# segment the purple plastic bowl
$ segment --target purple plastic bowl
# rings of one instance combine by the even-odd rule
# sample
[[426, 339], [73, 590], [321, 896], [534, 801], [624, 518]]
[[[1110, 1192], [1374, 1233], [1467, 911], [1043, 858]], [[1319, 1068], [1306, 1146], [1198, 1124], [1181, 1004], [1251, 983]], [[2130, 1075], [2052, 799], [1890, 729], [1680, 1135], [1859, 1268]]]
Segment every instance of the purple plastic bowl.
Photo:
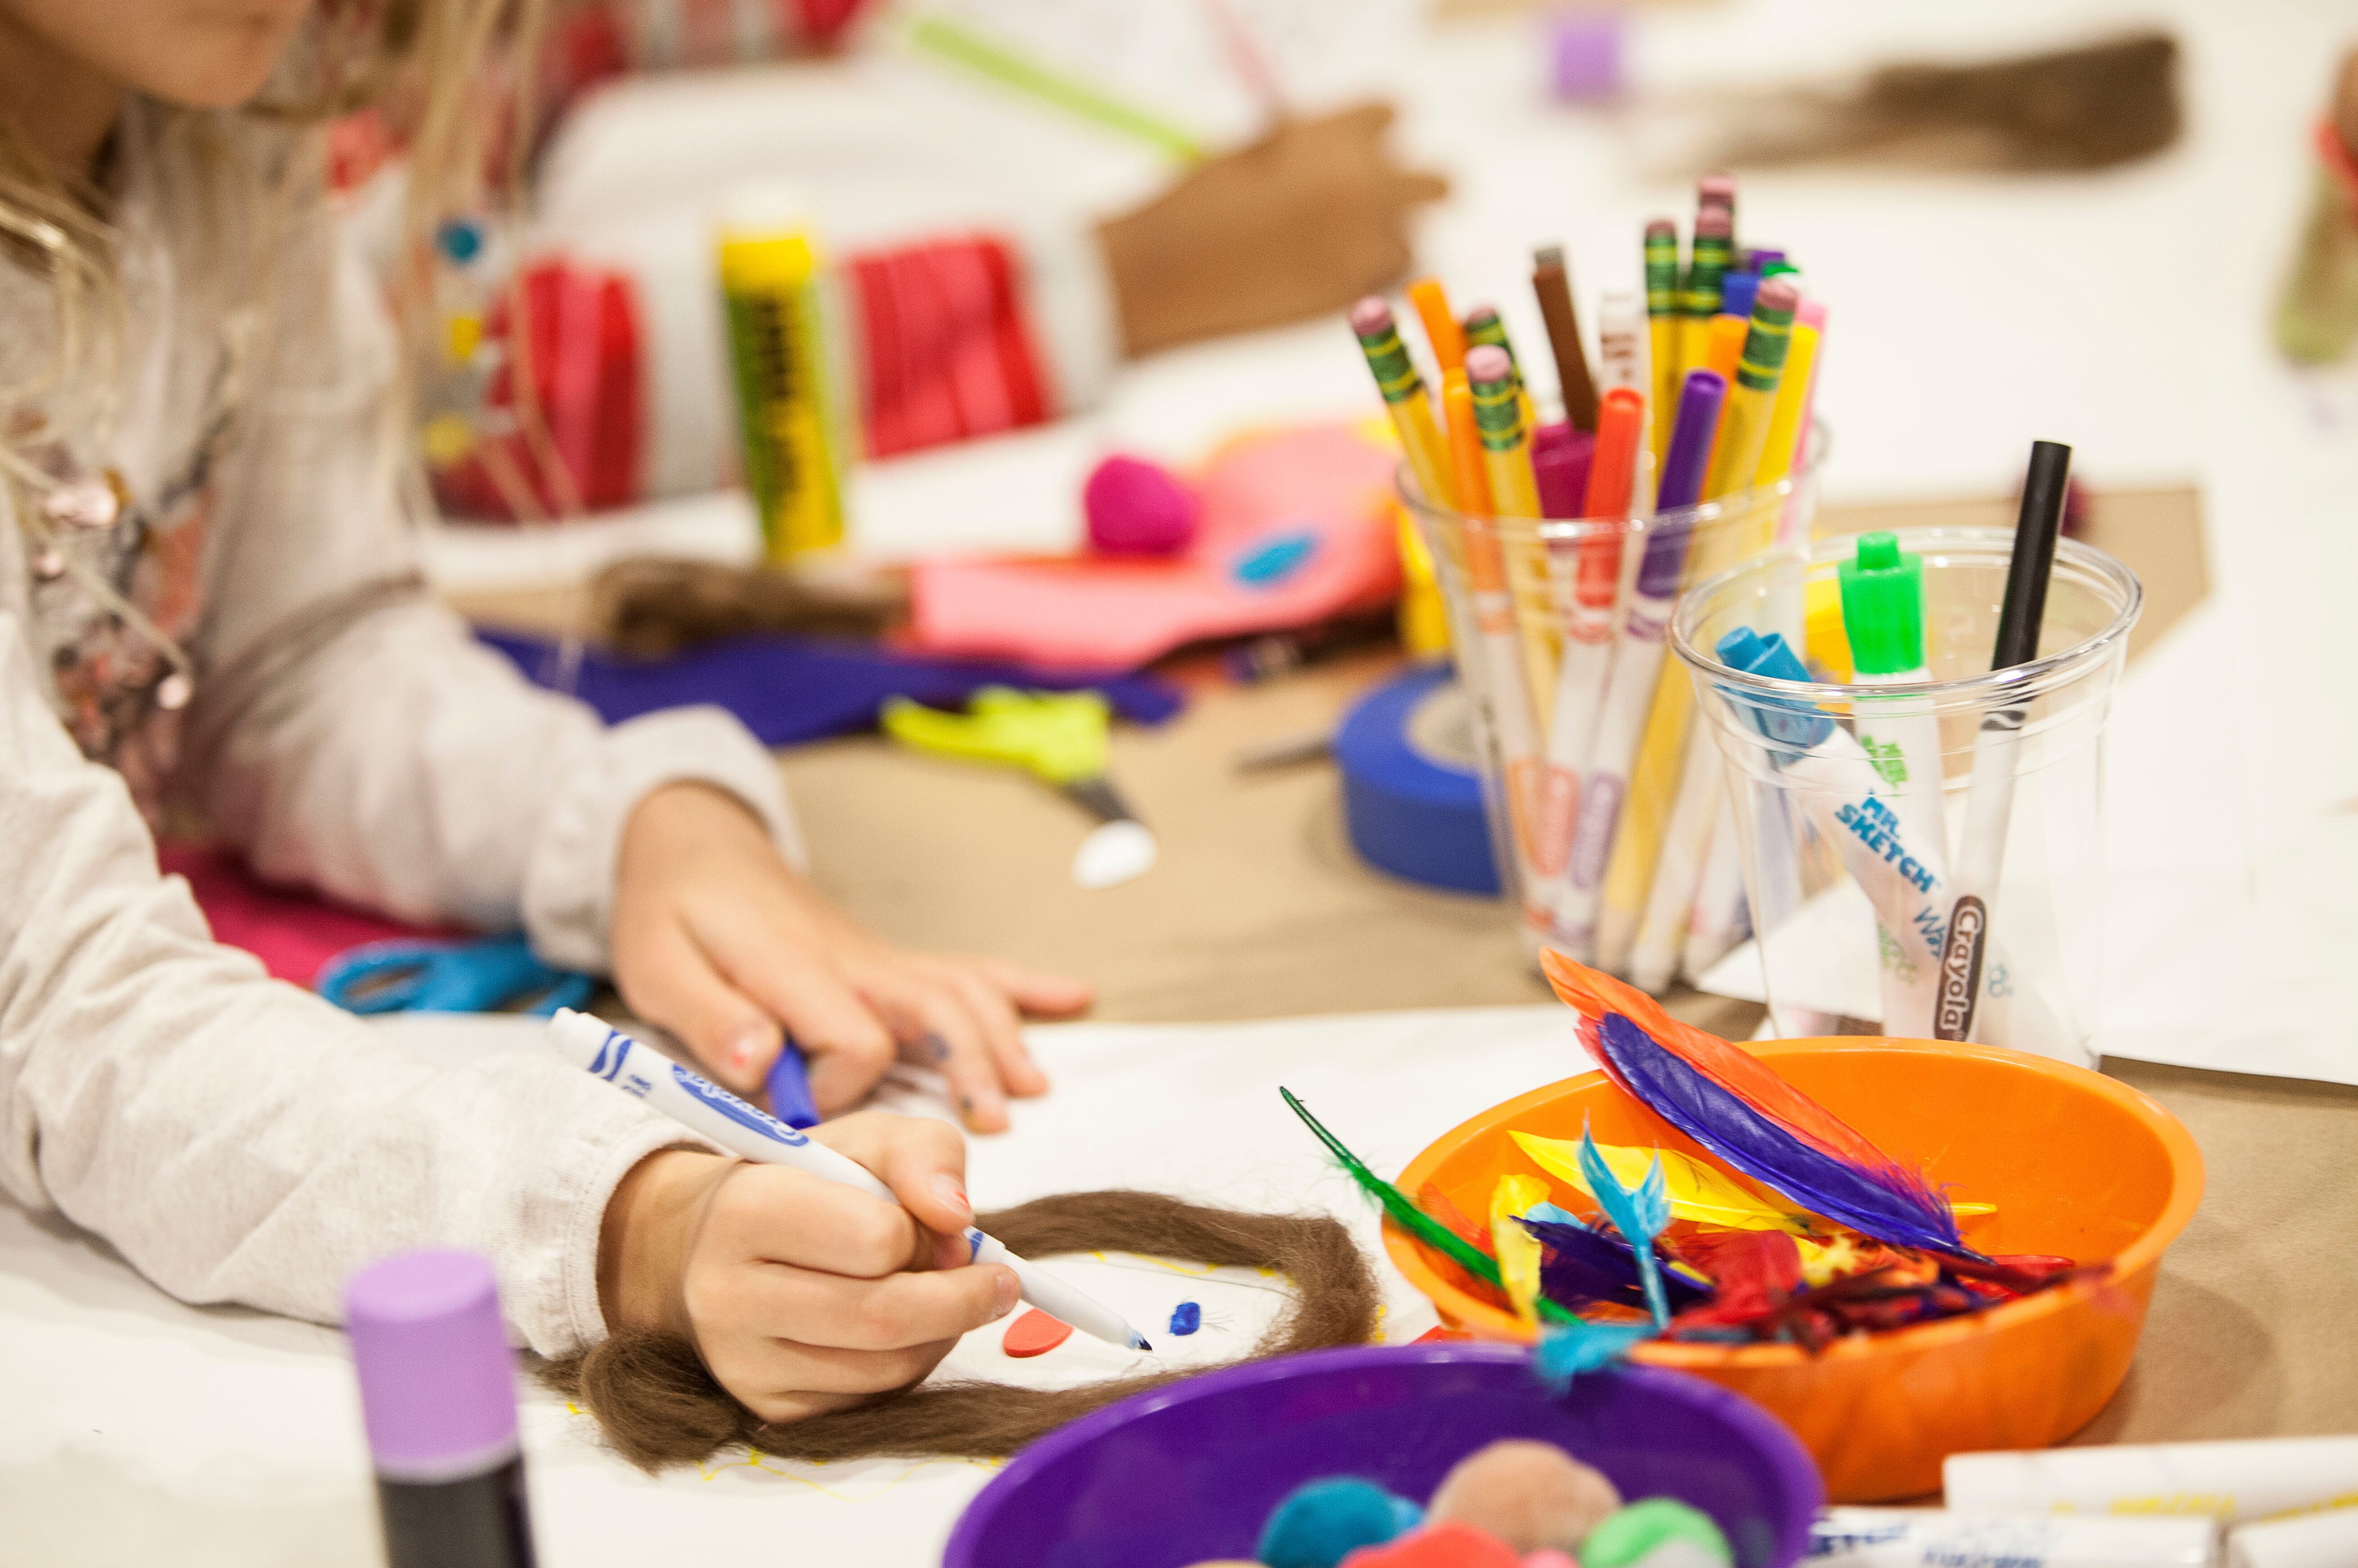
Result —
[[1265, 1518], [1287, 1492], [1315, 1476], [1356, 1474], [1422, 1504], [1459, 1458], [1498, 1438], [1550, 1441], [1606, 1474], [1627, 1497], [1672, 1496], [1712, 1515], [1734, 1546], [1737, 1568], [1790, 1568], [1801, 1555], [1823, 1490], [1810, 1455], [1780, 1423], [1746, 1399], [1684, 1374], [1637, 1366], [1578, 1379], [1566, 1399], [1553, 1399], [1531, 1378], [1526, 1352], [1511, 1346], [1437, 1343], [1336, 1349], [1228, 1368], [1120, 1402], [1047, 1435], [1018, 1454], [975, 1498], [956, 1525], [944, 1555], [944, 1568], [1181, 1568], [1211, 1559], [1249, 1560]]

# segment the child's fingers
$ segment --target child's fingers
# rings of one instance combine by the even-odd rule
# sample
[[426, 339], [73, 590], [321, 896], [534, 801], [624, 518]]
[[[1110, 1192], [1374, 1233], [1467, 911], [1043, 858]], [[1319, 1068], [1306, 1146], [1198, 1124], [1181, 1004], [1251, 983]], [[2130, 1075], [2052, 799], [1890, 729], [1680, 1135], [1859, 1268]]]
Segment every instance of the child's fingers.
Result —
[[[935, 1271], [900, 1273], [870, 1281], [804, 1270], [758, 1271], [759, 1292], [748, 1298], [745, 1323], [760, 1332], [791, 1339], [806, 1347], [876, 1355], [931, 1349], [1007, 1314], [1016, 1303], [1020, 1285], [1011, 1269], [987, 1264]], [[838, 1383], [815, 1382], [805, 1386], [829, 1391], [845, 1391]]]
[[732, 1336], [724, 1347], [706, 1350], [708, 1368], [724, 1387], [764, 1422], [789, 1422], [838, 1410], [859, 1400], [918, 1382], [955, 1346], [955, 1339], [899, 1352], [860, 1352], [803, 1345], [772, 1336]]
[[1085, 980], [1037, 970], [996, 958], [982, 957], [970, 960], [971, 968], [989, 983], [1003, 993], [1027, 1016], [1060, 1019], [1084, 1012], [1094, 1001], [1093, 987]]
[[896, 1054], [893, 1035], [872, 1008], [827, 964], [817, 961], [782, 934], [758, 927], [754, 932], [714, 932], [708, 936], [708, 949], [724, 976], [752, 997], [791, 1032], [809, 1060], [811, 1094], [823, 1115], [832, 1115], [860, 1101], [889, 1067]]
[[[878, 1279], [935, 1260], [933, 1234], [906, 1209], [865, 1192], [779, 1166], [751, 1164], [732, 1172], [711, 1195], [700, 1245], [716, 1249], [712, 1255], [730, 1264], [779, 1264], [865, 1279]], [[741, 1270], [691, 1281], [695, 1291], [719, 1292], [689, 1304], [692, 1317], [736, 1315]]]
[[972, 1224], [973, 1211], [965, 1188], [966, 1144], [957, 1130], [932, 1117], [910, 1118], [868, 1111], [830, 1122], [813, 1131], [813, 1136], [871, 1170], [892, 1191], [909, 1216], [934, 1232], [953, 1236]]
[[762, 1004], [729, 982], [682, 925], [664, 920], [644, 934], [641, 960], [632, 966], [624, 998], [632, 1011], [676, 1035], [708, 1073], [740, 1096], [758, 1097], [784, 1041], [779, 1024]]
[[903, 968], [871, 980], [871, 989], [901, 1038], [911, 1043], [911, 1053], [944, 1073], [965, 1127], [974, 1132], [997, 1132], [1009, 1126], [998, 1065], [982, 1028], [947, 979], [922, 970]]
[[950, 981], [980, 1025], [985, 1041], [994, 1059], [997, 1073], [1008, 1094], [1025, 1098], [1044, 1093], [1048, 1087], [1046, 1077], [1031, 1057], [1021, 1033], [1021, 1023], [1014, 1005], [1003, 990], [991, 985], [971, 970], [961, 968], [951, 970]]

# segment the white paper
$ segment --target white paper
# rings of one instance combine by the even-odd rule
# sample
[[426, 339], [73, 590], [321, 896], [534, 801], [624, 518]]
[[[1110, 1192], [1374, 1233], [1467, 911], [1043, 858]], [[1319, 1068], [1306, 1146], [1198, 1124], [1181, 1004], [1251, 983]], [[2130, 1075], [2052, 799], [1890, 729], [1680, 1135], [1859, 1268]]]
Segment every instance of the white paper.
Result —
[[[237, 1309], [195, 1309], [172, 1301], [72, 1227], [0, 1201], [0, 1563], [60, 1568], [127, 1562], [269, 1568], [381, 1563], [356, 1395], [341, 1332]], [[1055, 1092], [1013, 1107], [1014, 1132], [970, 1142], [969, 1189], [985, 1208], [1096, 1186], [1134, 1185], [1259, 1210], [1327, 1209], [1350, 1222], [1385, 1281], [1385, 1339], [1405, 1343], [1433, 1326], [1435, 1313], [1381, 1261], [1374, 1212], [1278, 1099], [1277, 1086], [1290, 1087], [1379, 1172], [1395, 1173], [1437, 1135], [1501, 1100], [1588, 1069], [1567, 1010], [1552, 1005], [1200, 1026], [1075, 1025], [1035, 1029], [1028, 1035]], [[992, 1468], [963, 1461], [873, 1461], [817, 1466], [767, 1460], [647, 1478], [602, 1452], [590, 1420], [526, 1382], [523, 1422], [537, 1545], [552, 1568], [644, 1568], [654, 1563], [773, 1561], [905, 1568], [936, 1563], [951, 1524]], [[1182, 1365], [1223, 1358], [1257, 1336], [1281, 1300], [1254, 1271], [1198, 1271], [1113, 1253], [1056, 1261], [1056, 1270], [1135, 1322]], [[1011, 1382], [1082, 1381], [1130, 1369], [1136, 1358], [1077, 1335], [1037, 1361], [1009, 1360], [995, 1324], [968, 1337], [945, 1368]], [[539, 1050], [536, 1020], [438, 1018], [381, 1023], [422, 1053], [447, 1060], [492, 1050]], [[911, 1114], [944, 1114], [941, 1098], [915, 1073], [889, 1084], [882, 1103]], [[1188, 1339], [1159, 1332], [1182, 1299], [1202, 1303], [1206, 1326]]]

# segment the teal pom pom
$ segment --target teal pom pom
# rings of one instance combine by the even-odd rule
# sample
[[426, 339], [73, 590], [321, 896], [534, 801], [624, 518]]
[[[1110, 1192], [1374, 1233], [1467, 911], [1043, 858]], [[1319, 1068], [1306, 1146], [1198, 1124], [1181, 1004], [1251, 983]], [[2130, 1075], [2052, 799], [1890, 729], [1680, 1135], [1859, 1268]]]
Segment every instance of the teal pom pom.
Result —
[[1419, 1506], [1357, 1477], [1332, 1476], [1307, 1482], [1284, 1498], [1267, 1520], [1254, 1555], [1267, 1568], [1336, 1568], [1353, 1550], [1387, 1543], [1422, 1522]]

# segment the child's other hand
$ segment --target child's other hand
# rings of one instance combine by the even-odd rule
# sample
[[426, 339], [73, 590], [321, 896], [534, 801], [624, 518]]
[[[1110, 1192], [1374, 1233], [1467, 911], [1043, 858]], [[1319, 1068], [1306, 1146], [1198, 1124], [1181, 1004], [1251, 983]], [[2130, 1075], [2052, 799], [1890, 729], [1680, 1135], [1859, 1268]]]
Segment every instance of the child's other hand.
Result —
[[788, 1030], [809, 1058], [811, 1088], [822, 1114], [834, 1115], [859, 1102], [901, 1054], [941, 1068], [969, 1130], [994, 1131], [1007, 1128], [1006, 1098], [1038, 1096], [1048, 1085], [1020, 1038], [1021, 1016], [1066, 1017], [1087, 1009], [1092, 997], [1086, 984], [984, 957], [923, 955], [894, 948], [835, 909], [780, 858], [754, 816], [730, 795], [700, 784], [673, 784], [653, 791], [635, 809], [622, 837], [611, 933], [615, 983], [633, 1012], [676, 1034], [717, 1081], [758, 1102]]
[[687, 1151], [659, 1152], [638, 1163], [617, 1187], [601, 1222], [598, 1286], [608, 1327], [669, 1333], [690, 1340], [721, 1386], [763, 1420], [788, 1422], [922, 1380], [965, 1332], [1005, 1315], [1018, 1300], [1017, 1277], [1003, 1265], [972, 1264], [960, 1233], [973, 1218], [964, 1189], [964, 1140], [942, 1121], [865, 1111], [826, 1125], [812, 1135], [878, 1173], [906, 1207], [788, 1169]]
[[1387, 287], [1405, 275], [1413, 258], [1407, 230], [1413, 207], [1445, 196], [1445, 179], [1401, 166], [1384, 145], [1394, 114], [1389, 104], [1367, 103], [1315, 120], [1282, 123], [1259, 141], [1194, 168], [1152, 202], [1100, 226], [1128, 352], [1138, 354], [1196, 340], [1289, 322], [1343, 308], [1357, 297]]

